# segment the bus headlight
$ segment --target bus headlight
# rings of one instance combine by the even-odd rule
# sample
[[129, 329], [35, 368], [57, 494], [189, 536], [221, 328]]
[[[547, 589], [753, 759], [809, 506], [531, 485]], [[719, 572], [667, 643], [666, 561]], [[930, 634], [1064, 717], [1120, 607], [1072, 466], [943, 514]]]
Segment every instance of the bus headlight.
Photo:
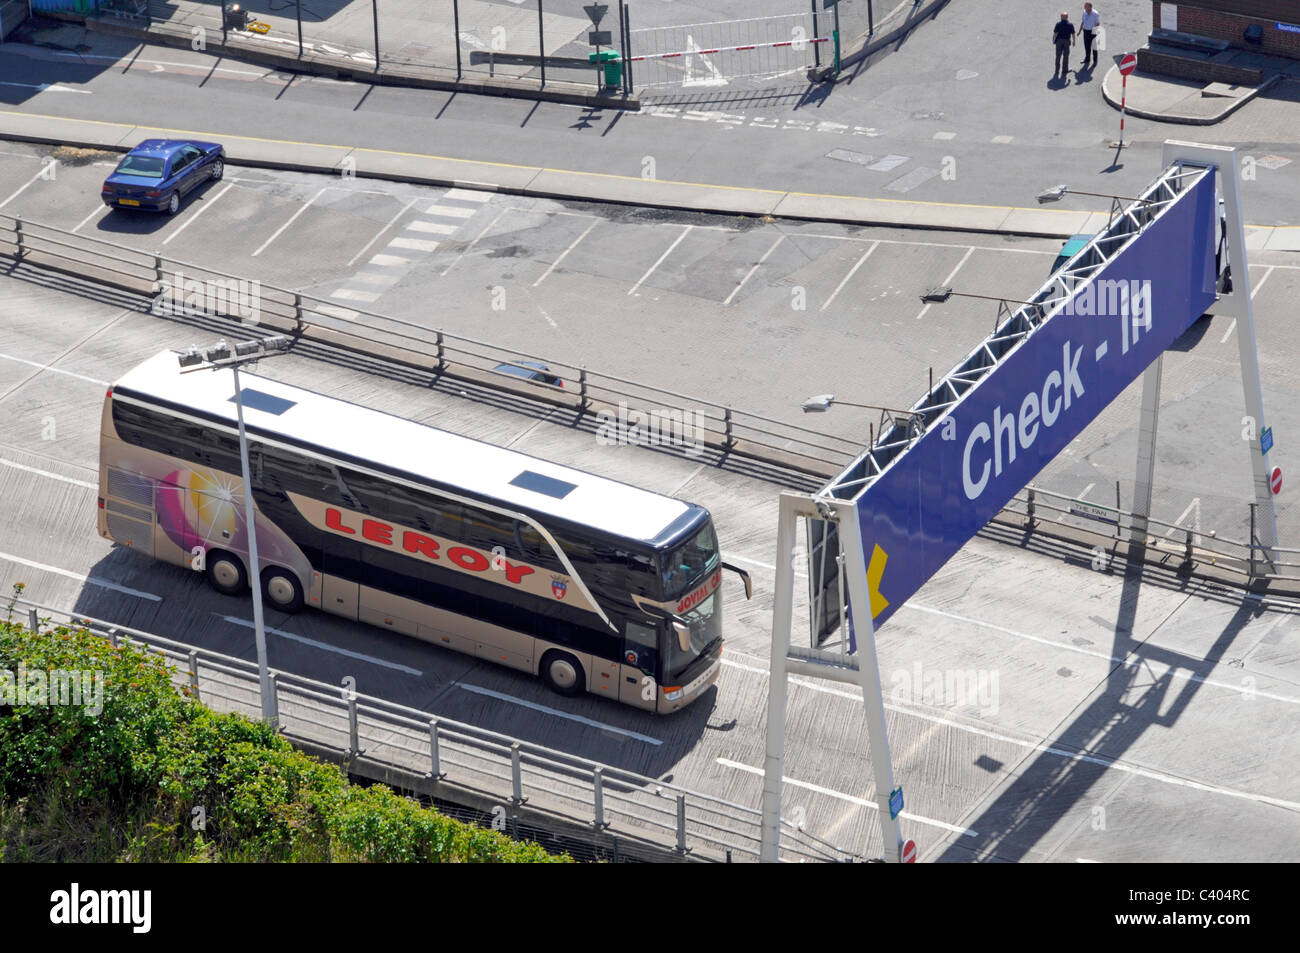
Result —
[[670, 687], [666, 686], [662, 689], [665, 701], [675, 701], [679, 699], [684, 695], [683, 687], [677, 686]]

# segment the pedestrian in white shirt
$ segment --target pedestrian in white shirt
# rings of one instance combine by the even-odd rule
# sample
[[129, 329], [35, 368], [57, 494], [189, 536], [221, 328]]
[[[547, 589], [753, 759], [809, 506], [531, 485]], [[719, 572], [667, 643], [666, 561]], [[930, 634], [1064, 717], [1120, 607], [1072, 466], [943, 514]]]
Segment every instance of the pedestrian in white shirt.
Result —
[[1092, 3], [1086, 1], [1083, 5], [1084, 10], [1080, 25], [1084, 43], [1084, 58], [1081, 69], [1088, 69], [1090, 58], [1093, 68], [1097, 65], [1098, 54], [1094, 46], [1095, 35], [1100, 23], [1100, 17], [1098, 12], [1094, 10]]

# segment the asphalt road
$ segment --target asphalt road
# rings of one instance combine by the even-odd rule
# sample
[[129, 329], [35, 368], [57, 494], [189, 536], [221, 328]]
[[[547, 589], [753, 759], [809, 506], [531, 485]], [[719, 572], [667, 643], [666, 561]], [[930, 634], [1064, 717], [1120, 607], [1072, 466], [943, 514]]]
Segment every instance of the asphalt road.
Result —
[[[962, 292], [1022, 299], [1045, 281], [1059, 246], [1054, 241], [754, 220], [535, 199], [362, 180], [229, 167], [225, 181], [205, 186], [174, 219], [106, 209], [97, 188], [113, 156], [11, 144], [0, 152], [0, 211], [330, 299], [346, 314], [361, 307], [527, 354], [649, 384], [682, 394], [679, 410], [702, 411], [695, 400], [727, 405], [864, 444], [877, 415], [847, 407], [805, 416], [798, 408], [811, 395], [831, 392], [847, 402], [909, 407], [935, 376], [957, 364], [991, 331], [997, 305], [957, 296], [942, 304], [921, 304], [920, 293], [939, 284]], [[1243, 409], [1234, 323], [1221, 318], [1199, 322], [1165, 359], [1154, 517], [1202, 533], [1244, 542], [1249, 534], [1249, 448], [1241, 438]], [[1272, 459], [1288, 471], [1290, 435], [1299, 431], [1296, 370], [1300, 359], [1288, 316], [1300, 285], [1300, 265], [1290, 253], [1255, 251], [1251, 260], [1265, 405], [1277, 444]], [[1034, 481], [1041, 489], [1103, 505], [1132, 503], [1140, 384], [1134, 384]], [[1300, 542], [1300, 512], [1287, 491], [1277, 498], [1282, 545]], [[42, 176], [50, 156], [61, 157], [53, 178]]]
[[[41, 40], [48, 45], [8, 44], [0, 68], [0, 103], [33, 114], [161, 124], [204, 132], [352, 145], [678, 181], [953, 203], [1028, 206], [1039, 191], [1061, 182], [1087, 191], [1128, 195], [1151, 179], [1165, 138], [1207, 139], [1236, 145], [1255, 158], [1295, 159], [1300, 107], [1284, 88], [1213, 128], [1173, 126], [1129, 118], [1123, 155], [1106, 146], [1118, 134], [1118, 115], [1101, 99], [1099, 74], [1075, 76], [1063, 88], [1049, 82], [1049, 28], [1033, 0], [1008, 0], [992, 18], [980, 4], [955, 0], [934, 21], [921, 24], [897, 51], [884, 51], [836, 86], [809, 86], [788, 77], [761, 88], [722, 87], [664, 93], [639, 114], [396, 88], [373, 88], [321, 78], [296, 77], [184, 50], [134, 48], [126, 40], [64, 28]], [[1300, 162], [1260, 168], [1246, 191], [1247, 220], [1265, 225], [1300, 221]], [[1105, 60], [1139, 44], [1150, 27], [1137, 7], [1108, 14]]]
[[[1089, 566], [1088, 554], [981, 539], [972, 542], [878, 634], [894, 766], [908, 803], [902, 831], [920, 843], [922, 860], [1287, 860], [1300, 851], [1294, 774], [1300, 739], [1291, 728], [1300, 698], [1300, 622], [1296, 607], [1154, 573], [1141, 578]], [[718, 687], [690, 709], [662, 719], [595, 698], [558, 699], [528, 677], [380, 630], [312, 612], [269, 615], [271, 666], [336, 684], [351, 674], [360, 691], [618, 765], [752, 806], [760, 800], [776, 487], [735, 471], [633, 447], [608, 447], [527, 407], [376, 376], [336, 362], [297, 354], [264, 364], [260, 372], [343, 396], [698, 501], [715, 511], [723, 551], [755, 572], [756, 594], [749, 604], [728, 580], [725, 665]], [[251, 659], [248, 604], [214, 594], [194, 573], [161, 565], [99, 538], [94, 531], [97, 425], [105, 385], [147, 353], [223, 333], [218, 325], [152, 317], [121, 295], [56, 290], [74, 284], [24, 272], [0, 280], [0, 411], [11, 424], [0, 435], [0, 591], [25, 581], [29, 598]], [[879, 853], [860, 700], [839, 686], [799, 679], [791, 687], [784, 813], [803, 818], [810, 832], [851, 850]]]

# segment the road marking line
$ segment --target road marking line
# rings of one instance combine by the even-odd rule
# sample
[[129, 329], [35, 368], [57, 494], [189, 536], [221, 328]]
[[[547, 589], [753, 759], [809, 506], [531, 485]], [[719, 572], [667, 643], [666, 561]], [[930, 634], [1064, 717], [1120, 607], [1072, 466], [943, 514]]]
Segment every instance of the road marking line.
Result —
[[189, 215], [183, 223], [170, 235], [161, 243], [164, 245], [168, 244], [214, 204], [232, 188], [236, 184], [230, 181], [210, 202], [206, 202], [196, 211]]
[[387, 247], [405, 249], [427, 253], [433, 252], [440, 246], [441, 242], [400, 237], [392, 239], [389, 243]]
[[831, 305], [839, 293], [860, 267], [879, 245], [880, 241], [874, 241], [864, 254], [863, 254], [837, 286], [830, 297], [826, 301], [819, 310], [824, 312]]
[[113, 210], [112, 207], [101, 203], [100, 207], [91, 212], [76, 225], [72, 230], [73, 233], [78, 232], [80, 228], [87, 224], [95, 216], [109, 213]]
[[282, 233], [325, 191], [332, 186], [326, 186], [317, 191], [308, 202], [304, 204], [273, 234], [253, 253], [253, 257], [259, 256], [263, 250], [267, 247]]
[[503, 217], [508, 208], [502, 208], [495, 217], [462, 251], [443, 271], [440, 276], [444, 276], [470, 252], [477, 244], [497, 223]]
[[384, 254], [377, 254], [370, 259], [370, 263], [383, 266], [395, 266], [408, 265], [411, 263], [411, 259], [399, 256]]
[[162, 597], [154, 594], [134, 589], [104, 580], [25, 559], [11, 554], [0, 552], [0, 560], [8, 561], [31, 568], [59, 575], [89, 584], [157, 602], [162, 602]]
[[[422, 671], [414, 668], [338, 647], [319, 641], [269, 626], [263, 626], [266, 632], [319, 649], [399, 671], [419, 677], [423, 675]], [[255, 627], [253, 622], [236, 616], [214, 613], [227, 622], [251, 629]]]
[[1232, 334], [1235, 329], [1237, 322], [1237, 318], [1233, 317], [1224, 334], [1220, 340], [1220, 344], [1225, 343]]
[[435, 203], [428, 208], [425, 214], [437, 217], [444, 217], [460, 219], [467, 219], [473, 216], [479, 210], [475, 209], [462, 208], [457, 206], [444, 206]]
[[322, 314], [350, 321], [355, 320], [358, 315], [358, 311], [337, 307], [327, 303], [323, 303], [316, 306], [316, 311]]
[[406, 231], [413, 231], [423, 233], [428, 233], [442, 235], [450, 235], [456, 232], [459, 226], [455, 226], [451, 225], [417, 219], [409, 223], [406, 227]]
[[[783, 776], [782, 781], [787, 785], [808, 790], [878, 811], [880, 806], [875, 802], [810, 783]], [[918, 823], [942, 829], [965, 836], [976, 837], [979, 833], [968, 828], [917, 815], [907, 811], [899, 812], [898, 817], [914, 821]], [[758, 776], [764, 776], [764, 770], [724, 758], [720, 757], [714, 759], [720, 765]]]
[[386, 233], [401, 216], [415, 204], [418, 199], [411, 199], [394, 215], [348, 263], [346, 267], [352, 267], [361, 256], [365, 254], [382, 235]]
[[692, 225], [685, 225], [681, 234], [677, 238], [651, 267], [636, 283], [627, 293], [628, 296], [635, 295], [641, 286], [686, 236], [693, 227]]
[[46, 175], [47, 169], [52, 167], [43, 164], [42, 167], [34, 176], [2, 202], [0, 202], [0, 208], [2, 208], [37, 181]]
[[98, 490], [98, 484], [68, 477], [51, 472], [24, 465], [4, 458], [0, 458], [0, 465], [6, 466], [69, 483], [91, 489]]
[[489, 201], [496, 193], [455, 188], [448, 191], [443, 198], [471, 201], [483, 203]]
[[729, 306], [732, 301], [760, 266], [765, 263], [769, 256], [774, 252], [777, 247], [784, 239], [785, 235], [781, 234], [758, 261], [746, 274], [724, 302], [724, 306]]
[[600, 730], [621, 735], [659, 747], [663, 742], [658, 739], [629, 730], [620, 728], [587, 718], [554, 709], [513, 696], [462, 682], [456, 682], [457, 687], [478, 694], [547, 714], [596, 728]]
[[54, 373], [62, 374], [102, 386], [107, 387], [110, 382], [93, 378], [38, 362], [16, 357], [11, 355], [0, 353], [0, 358], [24, 364]]
[[[1190, 780], [1178, 776], [1132, 766], [1118, 761], [1079, 753], [973, 726], [891, 704], [885, 702], [884, 709], [928, 721], [942, 723], [958, 730], [1066, 759], [1090, 763], [1154, 780], [1242, 799], [1271, 804], [1293, 810], [1300, 810], [1300, 802], [1290, 802], [1284, 800]], [[831, 688], [823, 684], [792, 675], [789, 681], [812, 690], [849, 699], [859, 703], [863, 701], [861, 694]], [[723, 664], [768, 674], [766, 669], [753, 668], [722, 658]], [[756, 662], [761, 660], [735, 652]], [[1059, 648], [1074, 648], [1056, 643]], [[1240, 690], [1240, 686], [1233, 686], [1234, 690]]]
[[595, 217], [588, 226], [561, 254], [546, 270], [541, 277], [534, 282], [533, 287], [539, 286], [577, 245], [593, 230], [600, 220]]
[[397, 275], [368, 272], [361, 272], [354, 275], [351, 280], [368, 284], [389, 286], [396, 283], [401, 280], [401, 276]]
[[[949, 286], [971, 255], [977, 246], [970, 246], [964, 255], [953, 270], [942, 282], [942, 286]], [[921, 320], [932, 306], [931, 303], [926, 303], [917, 316], [915, 320]]]
[[376, 302], [381, 296], [380, 294], [348, 288], [341, 288], [331, 293], [330, 297], [345, 300], [353, 300], [368, 303]]

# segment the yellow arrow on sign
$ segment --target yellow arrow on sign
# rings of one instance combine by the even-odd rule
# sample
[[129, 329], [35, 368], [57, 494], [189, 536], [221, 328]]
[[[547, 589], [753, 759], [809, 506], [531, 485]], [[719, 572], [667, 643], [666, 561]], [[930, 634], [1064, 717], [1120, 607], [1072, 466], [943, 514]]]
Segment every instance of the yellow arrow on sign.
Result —
[[890, 603], [879, 591], [880, 582], [889, 556], [877, 543], [873, 549], [872, 555], [867, 570], [867, 579], [871, 613], [874, 620]]

